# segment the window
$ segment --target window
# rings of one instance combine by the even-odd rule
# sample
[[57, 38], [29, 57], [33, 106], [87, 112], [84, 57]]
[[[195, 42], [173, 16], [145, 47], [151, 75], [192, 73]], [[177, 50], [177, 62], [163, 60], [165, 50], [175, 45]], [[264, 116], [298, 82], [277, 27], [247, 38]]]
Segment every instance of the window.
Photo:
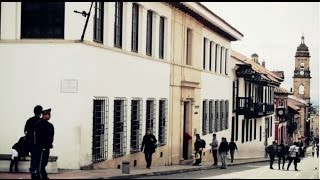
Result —
[[159, 135], [158, 142], [159, 140], [159, 145], [164, 145], [166, 144], [167, 134], [167, 100], [165, 99], [161, 99], [163, 100], [159, 100]]
[[258, 120], [254, 119], [254, 140], [256, 140], [256, 127], [257, 121]]
[[234, 139], [235, 139], [234, 133], [235, 135], [234, 131], [235, 127], [235, 118], [233, 115], [232, 119], [231, 130], [231, 138]]
[[114, 103], [114, 114], [113, 141], [113, 156], [114, 158], [119, 157], [125, 155], [126, 149], [126, 102], [125, 98], [115, 98]]
[[213, 42], [210, 42], [210, 46], [209, 49], [210, 47], [209, 52], [209, 71], [211, 71], [212, 67], [211, 69], [212, 63], [212, 46]]
[[136, 98], [132, 100], [131, 101], [131, 133], [130, 152], [132, 153], [139, 152], [142, 140], [141, 141], [142, 127], [141, 129], [142, 123], [142, 99], [140, 98]]
[[208, 102], [207, 100], [203, 100], [203, 104], [202, 108], [203, 106], [202, 115], [202, 131], [203, 133], [201, 134], [205, 135], [208, 134], [208, 107], [207, 102]]
[[220, 104], [218, 100], [215, 100], [215, 121], [214, 126], [215, 132], [221, 131], [220, 130], [220, 120], [219, 122], [220, 115], [220, 111], [219, 113], [220, 109], [219, 106]]
[[220, 73], [222, 73], [223, 61], [223, 53], [224, 49], [222, 45], [220, 48]]
[[103, 43], [103, 33], [104, 11], [104, 2], [95, 2], [95, 7], [94, 24], [94, 31], [93, 29], [94, 35], [93, 40], [100, 43]]
[[213, 109], [214, 111], [213, 107], [214, 109], [213, 105], [214, 103], [211, 99], [209, 102], [209, 133], [213, 133], [214, 128], [213, 124], [215, 123], [213, 123], [214, 119], [214, 114]]
[[246, 121], [246, 143], [249, 139], [249, 120], [248, 119], [244, 120]]
[[203, 68], [205, 71], [206, 67], [206, 46], [207, 42], [206, 44], [207, 40], [205, 37], [203, 40]]
[[304, 90], [304, 85], [301, 84], [299, 87], [299, 94], [302, 95], [304, 94], [305, 88]]
[[192, 30], [188, 28], [187, 29], [187, 41], [186, 56], [186, 63], [187, 65], [191, 65], [192, 63], [191, 64], [192, 56]]
[[250, 141], [252, 141], [252, 120], [250, 120]]
[[224, 130], [225, 128], [225, 108], [224, 107], [225, 105], [223, 100], [221, 100], [220, 103], [220, 115], [221, 113], [220, 118], [220, 131]]
[[108, 117], [108, 99], [105, 97], [96, 97], [93, 101], [93, 121], [92, 148], [92, 162], [99, 162], [103, 161], [107, 159], [107, 155], [108, 133], [108, 121], [107, 123]]
[[303, 69], [304, 69], [304, 63], [300, 63], [300, 68]]
[[224, 114], [225, 120], [224, 118], [225, 124], [225, 129], [228, 129], [228, 124], [229, 126], [228, 122], [229, 110], [229, 101], [228, 100], [224, 101], [225, 103], [224, 110], [225, 108], [224, 112], [225, 110], [225, 116]]
[[152, 23], [153, 17], [152, 18], [153, 14], [152, 11], [148, 10], [147, 15], [147, 27], [146, 34], [147, 32], [146, 45], [146, 53], [148, 56], [152, 56], [152, 27], [153, 21]]
[[242, 143], [244, 143], [245, 131], [245, 121], [243, 118], [242, 123]]
[[238, 93], [237, 95], [238, 89], [238, 80], [234, 81], [233, 82], [233, 111], [235, 111], [237, 106], [237, 99]]
[[155, 119], [155, 115], [156, 111], [155, 113], [156, 108], [155, 99], [148, 99], [146, 103], [146, 129], [152, 129], [152, 133], [155, 134], [155, 124], [154, 126]]
[[218, 56], [218, 52], [219, 46], [220, 45], [216, 44], [215, 49], [215, 72], [217, 72], [217, 68]]
[[164, 30], [165, 24], [165, 19], [164, 17], [160, 17], [160, 23], [159, 38], [159, 58], [162, 59], [164, 58], [164, 34], [165, 28]]
[[131, 39], [132, 37], [131, 44], [131, 51], [134, 52], [138, 52], [138, 42], [139, 26], [139, 5], [135, 3], [133, 3], [132, 6], [132, 35]]
[[260, 126], [260, 135], [259, 133], [260, 137], [259, 140], [261, 143], [262, 139], [262, 126]]
[[21, 2], [21, 38], [51, 38], [64, 39], [64, 26], [65, 2]]
[[115, 2], [115, 16], [114, 33], [114, 46], [118, 48], [122, 48], [122, 29], [123, 13], [123, 2]]
[[228, 66], [227, 68], [228, 62], [228, 49], [225, 49], [225, 75], [228, 75]]

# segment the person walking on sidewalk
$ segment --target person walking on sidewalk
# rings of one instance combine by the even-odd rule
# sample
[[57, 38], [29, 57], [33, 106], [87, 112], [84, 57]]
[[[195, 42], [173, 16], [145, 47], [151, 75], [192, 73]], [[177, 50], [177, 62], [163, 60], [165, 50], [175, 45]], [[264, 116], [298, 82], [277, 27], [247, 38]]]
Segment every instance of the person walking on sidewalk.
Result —
[[289, 154], [288, 158], [289, 162], [287, 168], [288, 171], [290, 166], [292, 162], [293, 161], [294, 161], [294, 165], [295, 171], [298, 171], [297, 166], [298, 161], [299, 157], [299, 146], [298, 148], [299, 144], [296, 142], [294, 142], [294, 144], [290, 146], [289, 150]]
[[226, 163], [226, 159], [227, 153], [229, 150], [229, 146], [227, 141], [225, 137], [222, 137], [221, 142], [218, 149], [220, 157], [221, 157], [221, 161], [222, 165], [220, 168], [221, 169], [227, 169]]
[[269, 154], [270, 162], [270, 169], [273, 169], [273, 164], [276, 153], [276, 150], [277, 146], [275, 141], [273, 141], [272, 145], [267, 146], [266, 149], [267, 153]]
[[[196, 134], [196, 140], [194, 144], [195, 151], [195, 155], [196, 159], [195, 163], [192, 164], [195, 165], [199, 165], [201, 163], [202, 157], [202, 152], [205, 147], [206, 143], [205, 141], [201, 139], [199, 134]], [[197, 157], [198, 156], [200, 157]]]
[[211, 148], [212, 152], [213, 160], [214, 158], [214, 163], [211, 165], [218, 165], [218, 160], [217, 156], [218, 150], [218, 145], [219, 147], [218, 141], [216, 137], [216, 134], [215, 133], [213, 134], [212, 143], [210, 143]]
[[229, 147], [231, 159], [231, 163], [233, 163], [234, 158], [234, 154], [235, 150], [239, 151], [238, 150], [236, 143], [235, 143], [233, 138], [231, 138], [231, 141], [229, 143]]
[[151, 129], [147, 129], [146, 133], [143, 138], [141, 149], [141, 151], [143, 151], [145, 155], [145, 159], [146, 163], [147, 163], [146, 168], [150, 169], [151, 168], [152, 160], [152, 154], [154, 153], [157, 146], [157, 140], [153, 134], [151, 133]]
[[284, 169], [285, 162], [286, 160], [285, 156], [286, 152], [285, 153], [286, 149], [285, 151], [285, 146], [283, 142], [283, 140], [280, 141], [282, 142], [278, 145], [277, 146], [278, 165], [278, 169], [280, 170], [280, 166], [281, 162], [282, 159], [282, 169]]

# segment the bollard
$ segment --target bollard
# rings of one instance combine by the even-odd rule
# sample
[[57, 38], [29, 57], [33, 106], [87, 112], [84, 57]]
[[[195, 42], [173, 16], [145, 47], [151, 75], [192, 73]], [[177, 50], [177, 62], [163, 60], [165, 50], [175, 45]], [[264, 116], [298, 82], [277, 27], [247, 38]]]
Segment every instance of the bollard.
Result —
[[130, 165], [129, 161], [123, 161], [122, 164], [122, 173], [125, 174], [130, 174]]

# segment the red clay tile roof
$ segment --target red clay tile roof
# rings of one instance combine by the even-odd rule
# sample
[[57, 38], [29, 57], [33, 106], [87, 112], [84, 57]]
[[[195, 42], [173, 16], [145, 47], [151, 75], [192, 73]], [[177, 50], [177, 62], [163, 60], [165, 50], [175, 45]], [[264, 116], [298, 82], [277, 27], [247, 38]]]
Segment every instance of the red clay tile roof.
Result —
[[275, 87], [275, 88], [274, 92], [278, 94], [284, 94], [293, 95], [293, 93], [289, 91], [284, 88], [280, 87]]

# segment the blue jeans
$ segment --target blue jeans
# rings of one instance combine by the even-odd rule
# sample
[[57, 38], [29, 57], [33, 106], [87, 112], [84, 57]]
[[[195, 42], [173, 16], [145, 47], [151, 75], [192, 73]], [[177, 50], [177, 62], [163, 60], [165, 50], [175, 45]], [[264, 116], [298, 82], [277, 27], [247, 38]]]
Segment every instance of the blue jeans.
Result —
[[221, 161], [223, 169], [224, 168], [226, 168], [226, 158], [227, 154], [226, 156], [227, 152], [220, 152]]

